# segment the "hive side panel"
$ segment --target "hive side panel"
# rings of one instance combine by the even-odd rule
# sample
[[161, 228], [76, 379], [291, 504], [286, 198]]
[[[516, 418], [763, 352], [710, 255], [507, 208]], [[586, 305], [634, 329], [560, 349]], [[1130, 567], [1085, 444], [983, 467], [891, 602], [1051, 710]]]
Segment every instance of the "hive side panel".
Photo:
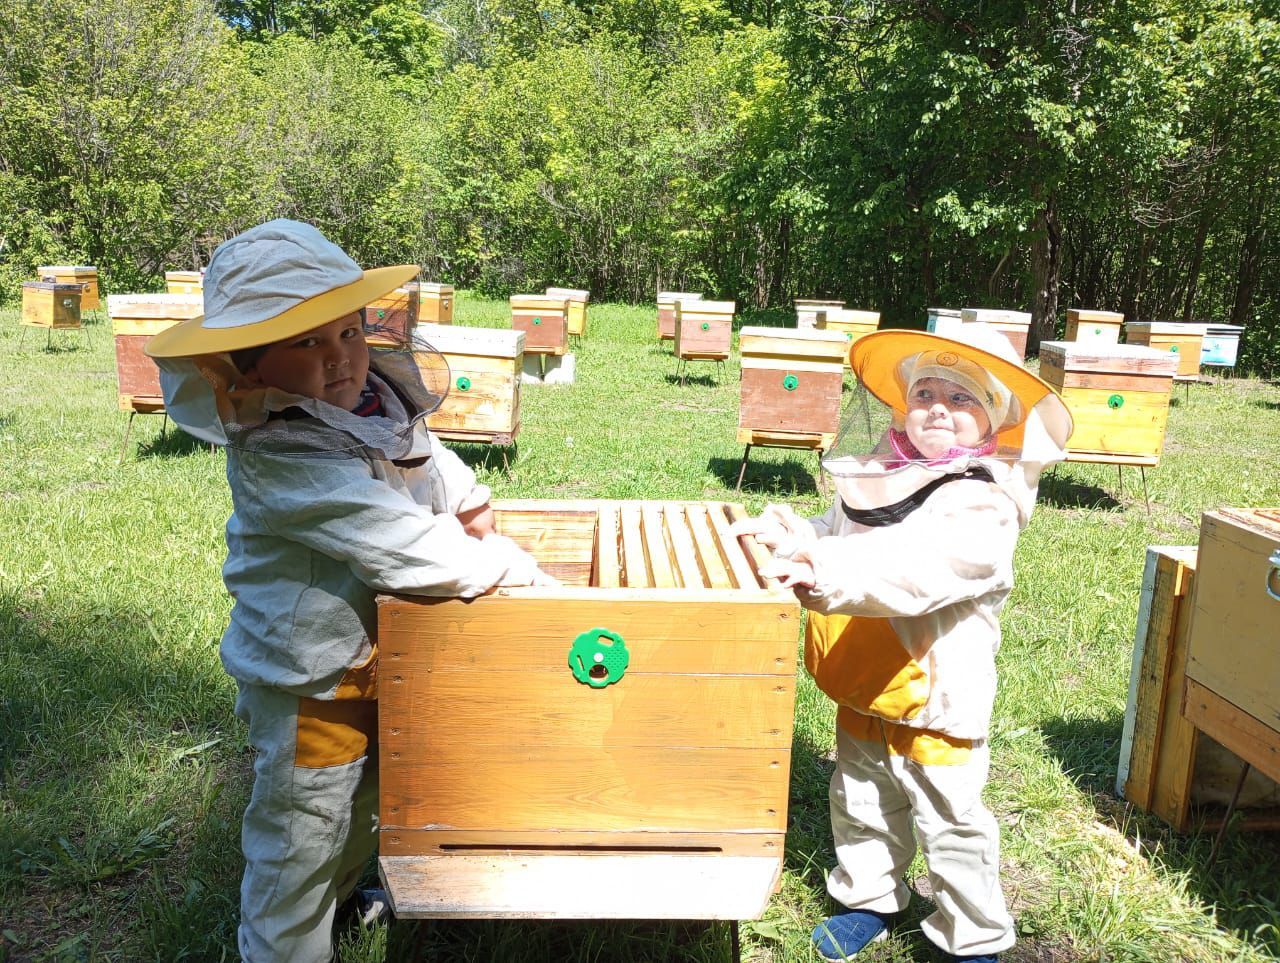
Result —
[[579, 512], [539, 512], [511, 510], [499, 510], [494, 513], [498, 533], [509, 537], [537, 559], [540, 569], [568, 585], [590, 586], [595, 556], [595, 537], [598, 513], [593, 509]]

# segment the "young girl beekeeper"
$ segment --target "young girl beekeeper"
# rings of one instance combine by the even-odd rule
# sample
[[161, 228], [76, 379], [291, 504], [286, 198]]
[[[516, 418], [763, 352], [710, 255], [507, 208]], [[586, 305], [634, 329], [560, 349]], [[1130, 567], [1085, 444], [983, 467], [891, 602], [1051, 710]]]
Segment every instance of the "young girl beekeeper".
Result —
[[836, 862], [826, 881], [829, 894], [847, 909], [817, 925], [812, 938], [820, 957], [842, 961], [886, 936], [894, 914], [906, 908], [909, 892], [902, 877], [919, 845], [925, 856], [936, 908], [921, 924], [925, 936], [956, 960], [991, 961], [1015, 941], [999, 882], [998, 825], [980, 800], [989, 765], [987, 735], [996, 687], [995, 655], [1000, 642], [999, 613], [1012, 586], [1014, 543], [1031, 516], [1041, 471], [1062, 458], [1072, 424], [1067, 410], [1049, 386], [1023, 368], [1008, 341], [998, 332], [976, 323], [952, 339], [916, 331], [883, 330], [859, 340], [851, 350], [851, 367], [860, 383], [834, 449], [823, 463], [839, 494], [827, 514], [807, 521], [778, 505], [737, 526], [774, 549], [769, 571], [793, 588], [808, 611], [805, 663], [820, 688], [837, 703], [837, 761], [829, 796]]
[[552, 582], [514, 542], [494, 533], [488, 491], [469, 468], [425, 430], [425, 419], [442, 401], [450, 379], [442, 358], [429, 350], [369, 350], [362, 327], [363, 307], [416, 275], [415, 265], [363, 270], [312, 226], [279, 219], [253, 228], [217, 247], [204, 276], [204, 315], [157, 334], [145, 348], [160, 366], [168, 416], [194, 436], [226, 446], [233, 511], [226, 528], [228, 552], [222, 575], [235, 603], [219, 649], [224, 666], [239, 686], [236, 708], [256, 752], [254, 786], [242, 826], [243, 874], [238, 946], [244, 960], [320, 963], [331, 959], [334, 908], [351, 893], [377, 841], [376, 712], [376, 591], [471, 597], [494, 586]]

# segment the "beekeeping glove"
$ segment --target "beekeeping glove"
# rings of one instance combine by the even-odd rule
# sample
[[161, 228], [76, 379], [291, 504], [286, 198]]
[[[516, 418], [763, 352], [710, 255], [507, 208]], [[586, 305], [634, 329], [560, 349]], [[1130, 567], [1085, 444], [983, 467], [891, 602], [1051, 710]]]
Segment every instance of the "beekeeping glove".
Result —
[[799, 516], [789, 506], [768, 504], [757, 518], [740, 520], [730, 527], [730, 533], [736, 536], [754, 535], [759, 543], [769, 549], [780, 558], [788, 558], [817, 538], [813, 525]]

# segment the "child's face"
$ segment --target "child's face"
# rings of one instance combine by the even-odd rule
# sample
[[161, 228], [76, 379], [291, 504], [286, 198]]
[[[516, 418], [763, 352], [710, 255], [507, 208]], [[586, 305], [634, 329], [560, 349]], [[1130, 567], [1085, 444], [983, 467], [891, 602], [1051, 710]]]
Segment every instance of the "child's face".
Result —
[[369, 368], [369, 356], [363, 330], [361, 313], [357, 311], [297, 336], [271, 345], [245, 376], [249, 383], [264, 387], [273, 387], [296, 394], [324, 401], [345, 410], [352, 410], [358, 402]]
[[969, 390], [954, 382], [938, 378], [922, 378], [913, 384], [909, 393], [905, 429], [908, 437], [920, 452], [929, 458], [939, 457], [949, 449], [958, 447], [975, 448], [985, 441], [991, 429], [990, 421], [984, 409]]

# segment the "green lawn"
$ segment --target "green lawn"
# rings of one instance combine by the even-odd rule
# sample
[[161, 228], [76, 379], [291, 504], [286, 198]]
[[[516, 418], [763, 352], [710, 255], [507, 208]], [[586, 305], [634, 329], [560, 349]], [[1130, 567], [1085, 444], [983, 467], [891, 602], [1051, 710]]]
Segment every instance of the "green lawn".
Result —
[[[22, 348], [16, 309], [0, 310], [0, 907], [0, 959], [233, 960], [240, 869], [238, 821], [249, 791], [251, 758], [215, 648], [230, 607], [220, 577], [228, 498], [223, 457], [171, 430], [162, 439], [160, 417], [139, 417], [123, 464], [117, 464], [126, 420], [117, 409], [112, 340], [104, 316], [92, 318], [82, 335], [29, 333]], [[1006, 960], [1206, 961], [1280, 959], [1280, 847], [1272, 835], [1232, 832], [1216, 866], [1205, 868], [1209, 837], [1173, 835], [1159, 820], [1128, 810], [1113, 792], [1145, 545], [1195, 543], [1201, 511], [1223, 505], [1280, 505], [1280, 386], [1240, 378], [1176, 393], [1164, 461], [1148, 475], [1152, 506], [1146, 514], [1137, 470], [1126, 469], [1120, 494], [1114, 467], [1063, 466], [1019, 546], [1018, 585], [1007, 606], [988, 800], [1003, 825], [1003, 881], [1022, 939]], [[718, 384], [704, 364], [685, 387], [673, 382], [674, 360], [655, 344], [653, 309], [597, 304], [579, 355], [576, 386], [526, 388], [518, 457], [506, 475], [496, 451], [461, 448], [498, 496], [731, 499], [738, 466], [736, 357]], [[727, 930], [722, 924], [405, 922], [346, 940], [342, 960], [558, 961], [728, 960]], [[743, 957], [758, 961], [808, 960], [807, 933], [826, 908], [822, 875], [831, 858], [826, 796], [833, 723], [832, 708], [805, 677], [798, 689], [786, 874], [764, 921], [743, 924]], [[742, 499], [752, 511], [779, 499], [810, 515], [826, 506], [814, 487], [815, 457], [768, 449], [754, 454]], [[936, 959], [917, 929], [930, 904], [919, 897], [898, 934], [865, 957], [879, 963]], [[459, 323], [506, 327], [506, 306], [459, 294]], [[749, 320], [785, 324], [781, 313]]]

